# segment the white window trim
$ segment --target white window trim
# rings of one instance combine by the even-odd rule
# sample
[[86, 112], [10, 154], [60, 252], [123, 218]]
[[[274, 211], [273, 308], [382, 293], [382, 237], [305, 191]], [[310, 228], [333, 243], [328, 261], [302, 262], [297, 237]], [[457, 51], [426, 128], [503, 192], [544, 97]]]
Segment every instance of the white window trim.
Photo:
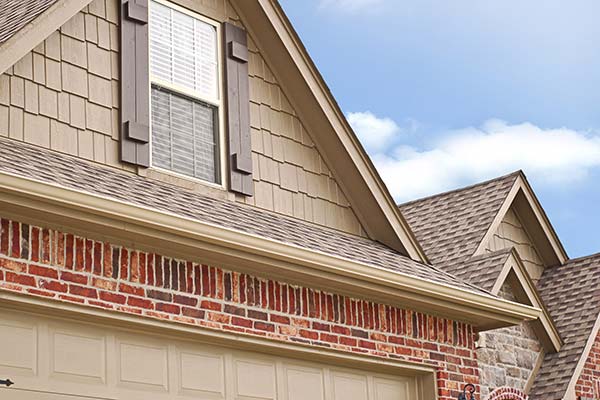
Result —
[[[217, 127], [219, 151], [218, 150], [219, 162], [219, 171], [220, 183], [215, 183], [160, 167], [154, 166], [152, 162], [152, 116], [150, 119], [150, 169], [155, 170], [161, 173], [192, 181], [198, 183], [211, 187], [225, 190], [227, 189], [228, 175], [227, 144], [225, 130], [225, 97], [224, 64], [222, 26], [220, 22], [214, 20], [167, 0], [151, 0], [148, 7], [152, 7], [152, 1], [163, 5], [172, 9], [183, 13], [208, 24], [215, 27], [217, 40], [217, 75], [218, 99], [211, 99], [207, 97], [200, 97], [197, 92], [175, 84], [170, 83], [152, 75], [151, 70], [148, 86], [148, 94], [151, 99], [151, 94], [152, 84], [155, 83], [161, 87], [174, 92], [208, 104], [217, 107], [217, 112], [218, 118]], [[150, 103], [150, 115], [151, 117], [151, 101]]]

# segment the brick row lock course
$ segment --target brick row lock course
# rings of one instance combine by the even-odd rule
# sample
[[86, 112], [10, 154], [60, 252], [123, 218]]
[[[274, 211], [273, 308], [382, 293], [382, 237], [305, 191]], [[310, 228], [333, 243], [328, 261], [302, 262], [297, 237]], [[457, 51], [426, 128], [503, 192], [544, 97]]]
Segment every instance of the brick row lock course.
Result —
[[465, 383], [479, 384], [479, 375], [474, 347], [474, 333], [471, 326], [463, 323], [391, 306], [266, 279], [217, 267], [167, 257], [90, 239], [59, 231], [25, 224], [7, 219], [0, 219], [0, 289], [25, 293], [122, 312], [216, 329], [266, 337], [276, 340], [296, 342], [380, 357], [427, 364], [436, 368], [440, 400], [453, 399]]

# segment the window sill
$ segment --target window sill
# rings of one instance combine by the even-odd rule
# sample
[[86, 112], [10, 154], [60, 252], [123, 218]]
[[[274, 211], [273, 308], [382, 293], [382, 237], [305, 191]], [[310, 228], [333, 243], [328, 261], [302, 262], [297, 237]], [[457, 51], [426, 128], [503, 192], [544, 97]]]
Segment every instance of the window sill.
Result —
[[202, 194], [212, 197], [229, 200], [235, 200], [235, 195], [227, 190], [223, 184], [215, 184], [191, 177], [189, 177], [167, 170], [155, 167], [151, 167], [149, 168], [138, 168], [138, 174], [152, 179], [171, 184]]

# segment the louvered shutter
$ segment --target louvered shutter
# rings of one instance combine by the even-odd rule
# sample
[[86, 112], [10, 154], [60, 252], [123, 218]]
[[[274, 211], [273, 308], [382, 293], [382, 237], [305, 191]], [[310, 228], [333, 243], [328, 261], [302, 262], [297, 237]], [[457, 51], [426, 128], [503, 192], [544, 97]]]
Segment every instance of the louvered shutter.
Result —
[[253, 195], [252, 163], [251, 150], [249, 89], [248, 62], [247, 34], [245, 30], [225, 22], [224, 27], [225, 58], [227, 106], [226, 113], [229, 148], [229, 166], [230, 190], [242, 194], [249, 196]]
[[144, 167], [149, 167], [150, 157], [150, 125], [149, 104], [150, 100], [149, 87], [148, 27], [148, 0], [121, 0], [121, 103], [121, 161]]

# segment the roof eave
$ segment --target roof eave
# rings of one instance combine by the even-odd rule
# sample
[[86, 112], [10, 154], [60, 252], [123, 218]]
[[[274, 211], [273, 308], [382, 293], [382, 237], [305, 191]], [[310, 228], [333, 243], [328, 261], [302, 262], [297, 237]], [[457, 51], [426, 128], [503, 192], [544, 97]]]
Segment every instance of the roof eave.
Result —
[[61, 26], [90, 3], [93, 0], [59, 0], [25, 26], [18, 31], [6, 41], [0, 45], [0, 75], [6, 71], [30, 51], [43, 41]]
[[498, 294], [501, 288], [508, 280], [510, 272], [512, 271], [525, 296], [526, 294], [526, 299], [518, 299], [520, 302], [527, 301], [533, 306], [541, 310], [539, 318], [533, 322], [533, 327], [535, 332], [543, 346], [546, 352], [553, 353], [559, 352], [563, 345], [563, 342], [557, 329], [534, 283], [528, 273], [517, 251], [513, 248], [510, 255], [492, 290], [492, 294]]
[[164, 212], [5, 173], [0, 173], [0, 203], [4, 212], [23, 216], [39, 223], [43, 221], [68, 227], [72, 226], [84, 233], [95, 233], [110, 238], [117, 238], [149, 247], [164, 249], [179, 255], [197, 258], [201, 256], [206, 261], [288, 278], [294, 281], [314, 283], [347, 293], [370, 298], [469, 323], [479, 330], [493, 329], [538, 318], [541, 311], [537, 308], [515, 303], [492, 296], [442, 284], [288, 244]]
[[233, 6], [244, 21], [265, 59], [281, 83], [287, 93], [295, 93], [290, 100], [311, 131], [318, 132], [329, 131], [333, 134], [320, 134], [312, 138], [317, 145], [329, 167], [334, 173], [360, 221], [371, 238], [377, 240], [417, 261], [427, 262], [427, 258], [415, 236], [397, 208], [393, 199], [350, 126], [292, 26], [279, 4], [273, 0], [257, 0], [253, 1], [234, 2]]

